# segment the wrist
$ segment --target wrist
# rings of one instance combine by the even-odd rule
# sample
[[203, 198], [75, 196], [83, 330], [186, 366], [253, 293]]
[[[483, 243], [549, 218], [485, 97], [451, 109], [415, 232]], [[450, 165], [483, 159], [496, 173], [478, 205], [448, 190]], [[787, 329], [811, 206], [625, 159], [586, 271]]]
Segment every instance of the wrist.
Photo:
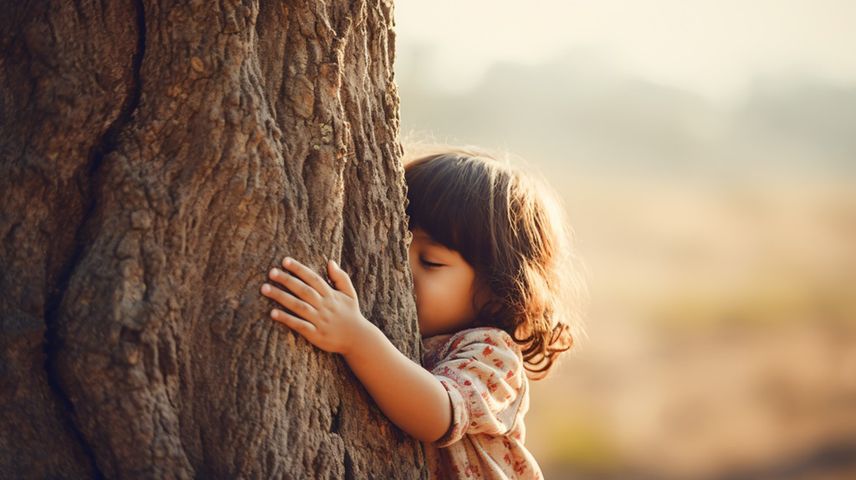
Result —
[[347, 342], [347, 348], [341, 354], [349, 364], [353, 361], [359, 361], [365, 358], [369, 352], [376, 350], [376, 344], [380, 337], [384, 336], [383, 332], [375, 325], [363, 317], [363, 320], [355, 330], [353, 337]]

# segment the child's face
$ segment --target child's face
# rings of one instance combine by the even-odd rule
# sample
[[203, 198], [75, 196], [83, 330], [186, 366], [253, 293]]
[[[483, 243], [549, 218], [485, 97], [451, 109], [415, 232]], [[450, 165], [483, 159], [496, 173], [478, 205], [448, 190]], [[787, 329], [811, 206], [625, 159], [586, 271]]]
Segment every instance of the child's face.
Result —
[[420, 333], [424, 337], [445, 333], [452, 333], [467, 327], [473, 322], [476, 313], [471, 305], [474, 292], [475, 272], [459, 253], [433, 241], [422, 229], [416, 227], [413, 231], [413, 240], [409, 248], [409, 260], [414, 279], [414, 284]]

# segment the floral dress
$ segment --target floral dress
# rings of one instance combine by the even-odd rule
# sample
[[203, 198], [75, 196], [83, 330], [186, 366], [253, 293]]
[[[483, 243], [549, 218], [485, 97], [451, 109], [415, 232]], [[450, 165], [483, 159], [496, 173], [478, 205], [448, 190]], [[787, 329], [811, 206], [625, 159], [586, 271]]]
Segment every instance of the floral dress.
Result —
[[507, 332], [493, 327], [476, 327], [449, 334], [423, 338], [423, 366], [435, 375], [448, 392], [452, 409], [452, 422], [448, 431], [437, 441], [423, 443], [432, 479], [543, 479], [541, 469], [532, 455], [524, 446], [525, 436], [524, 416], [529, 407], [528, 381], [523, 366], [523, 358], [519, 347]]

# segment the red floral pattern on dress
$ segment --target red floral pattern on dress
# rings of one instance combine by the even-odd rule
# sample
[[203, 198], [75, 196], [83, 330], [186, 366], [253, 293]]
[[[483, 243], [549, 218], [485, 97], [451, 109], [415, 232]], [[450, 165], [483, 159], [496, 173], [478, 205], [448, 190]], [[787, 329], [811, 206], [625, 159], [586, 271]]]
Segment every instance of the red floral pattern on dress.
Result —
[[448, 392], [452, 410], [452, 421], [446, 433], [434, 442], [424, 442], [431, 478], [512, 479], [542, 479], [541, 470], [534, 458], [524, 445], [524, 416], [528, 409], [528, 382], [523, 369], [522, 353], [509, 334], [491, 326], [463, 330], [452, 335], [442, 335], [423, 339], [423, 366], [434, 374]]

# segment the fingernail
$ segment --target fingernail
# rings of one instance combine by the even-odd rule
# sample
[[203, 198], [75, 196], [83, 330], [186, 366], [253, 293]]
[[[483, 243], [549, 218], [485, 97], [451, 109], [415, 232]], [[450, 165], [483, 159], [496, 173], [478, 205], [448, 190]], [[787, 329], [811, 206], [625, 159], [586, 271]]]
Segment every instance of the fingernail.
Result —
[[290, 257], [286, 257], [283, 261], [283, 264], [287, 266], [288, 265], [291, 263], [291, 259]]
[[269, 293], [270, 291], [270, 287], [268, 284], [264, 284], [262, 287], [262, 291], [265, 293]]

